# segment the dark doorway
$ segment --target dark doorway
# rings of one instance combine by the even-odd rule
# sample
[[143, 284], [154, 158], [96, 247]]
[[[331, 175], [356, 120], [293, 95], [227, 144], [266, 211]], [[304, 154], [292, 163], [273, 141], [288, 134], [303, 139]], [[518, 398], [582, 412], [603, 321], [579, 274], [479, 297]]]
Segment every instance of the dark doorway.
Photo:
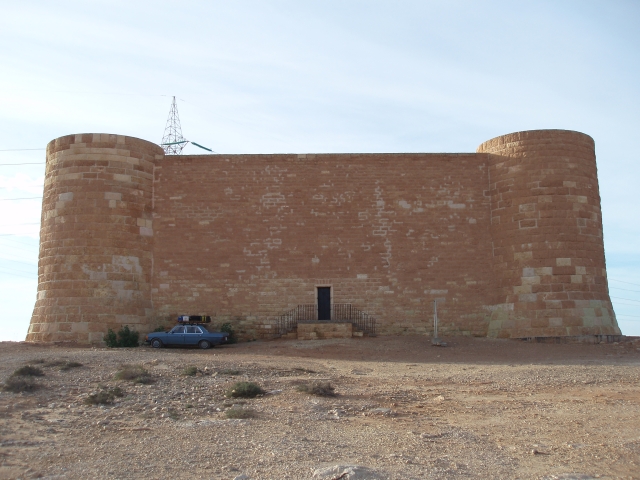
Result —
[[318, 320], [331, 320], [331, 287], [317, 287], [317, 293], [318, 315]]

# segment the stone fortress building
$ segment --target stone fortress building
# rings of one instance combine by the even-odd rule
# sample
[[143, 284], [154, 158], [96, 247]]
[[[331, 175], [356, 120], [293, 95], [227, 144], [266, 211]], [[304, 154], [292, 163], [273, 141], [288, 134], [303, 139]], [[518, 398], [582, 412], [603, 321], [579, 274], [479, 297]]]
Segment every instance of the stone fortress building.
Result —
[[476, 153], [212, 155], [166, 156], [158, 145], [132, 137], [104, 134], [80, 134], [61, 137], [48, 143], [40, 241], [38, 294], [26, 341], [101, 342], [108, 327], [118, 331], [124, 324], [143, 333], [171, 323], [180, 314], [211, 314], [215, 326], [229, 321], [243, 339], [270, 338], [286, 332], [283, 321], [331, 319], [349, 324], [344, 308], [374, 322], [378, 335], [432, 333], [434, 303], [437, 299], [441, 333], [509, 338], [620, 335], [608, 291], [594, 141], [586, 134], [558, 129], [510, 133], [482, 143]]

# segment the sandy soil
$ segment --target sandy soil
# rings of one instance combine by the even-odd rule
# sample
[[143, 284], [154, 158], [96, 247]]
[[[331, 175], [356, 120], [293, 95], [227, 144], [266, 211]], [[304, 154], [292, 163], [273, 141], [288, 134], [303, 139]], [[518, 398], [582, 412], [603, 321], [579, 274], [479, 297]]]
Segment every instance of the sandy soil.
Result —
[[[16, 369], [30, 363], [45, 373], [36, 379], [41, 388], [31, 393], [0, 392], [0, 478], [133, 478], [308, 479], [388, 478], [399, 479], [451, 478], [640, 478], [640, 340], [614, 345], [575, 345], [541, 344], [473, 338], [448, 338], [448, 347], [433, 347], [426, 337], [381, 337], [341, 340], [255, 342], [218, 347], [207, 351], [178, 349], [106, 349], [39, 346], [8, 342], [0, 343], [0, 381], [6, 381]], [[238, 400], [225, 398], [225, 391], [236, 381], [255, 381], [269, 393], [254, 399]], [[121, 364], [140, 364], [150, 373], [153, 383], [141, 384], [113, 379]], [[321, 397], [299, 392], [296, 386], [314, 381], [330, 382], [336, 389], [334, 397]], [[125, 393], [112, 404], [94, 406], [83, 403], [90, 394], [119, 387]], [[80, 362], [84, 366], [61, 371], [62, 360]], [[230, 408], [254, 418], [228, 419]], [[200, 370], [194, 377], [183, 374], [185, 367], [194, 365]]]

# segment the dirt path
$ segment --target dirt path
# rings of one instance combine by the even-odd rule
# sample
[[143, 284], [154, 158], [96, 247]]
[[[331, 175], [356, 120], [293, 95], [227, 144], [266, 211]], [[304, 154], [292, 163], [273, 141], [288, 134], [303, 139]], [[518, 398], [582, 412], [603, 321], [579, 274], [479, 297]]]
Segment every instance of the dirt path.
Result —
[[[0, 478], [216, 478], [285, 479], [338, 478], [341, 474], [321, 474], [320, 469], [336, 465], [361, 465], [360, 478], [416, 479], [461, 477], [508, 478], [640, 478], [640, 341], [611, 345], [554, 345], [471, 338], [449, 338], [447, 348], [432, 347], [426, 337], [382, 337], [344, 340], [259, 342], [220, 347], [209, 351], [143, 348], [118, 350], [28, 345], [8, 342], [0, 343], [0, 380], [5, 382], [15, 370], [29, 363], [43, 370], [44, 376], [35, 378], [42, 388], [30, 393], [0, 392]], [[230, 400], [223, 394], [236, 381], [255, 381], [269, 393], [254, 399]], [[152, 383], [141, 384], [113, 379], [122, 364], [140, 365], [150, 373]], [[335, 387], [336, 397], [320, 397], [298, 392], [297, 385], [326, 381]], [[112, 392], [118, 386], [124, 394], [111, 404], [86, 406], [85, 400], [91, 393]], [[194, 377], [183, 374], [184, 368], [193, 365], [200, 371]], [[78, 362], [84, 366], [65, 369], [65, 362]], [[227, 416], [250, 416], [241, 420]]]

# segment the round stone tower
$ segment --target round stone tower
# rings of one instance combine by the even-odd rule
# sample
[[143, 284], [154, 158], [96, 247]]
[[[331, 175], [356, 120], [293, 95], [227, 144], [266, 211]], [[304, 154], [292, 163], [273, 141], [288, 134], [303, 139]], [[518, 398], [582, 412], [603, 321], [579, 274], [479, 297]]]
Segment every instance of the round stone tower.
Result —
[[116, 331], [125, 325], [142, 332], [150, 330], [153, 225], [152, 220], [152, 198], [154, 162], [163, 157], [163, 151], [158, 145], [132, 137], [104, 134], [81, 134], [61, 137], [48, 143], [40, 238], [37, 299], [26, 341], [70, 341], [82, 343], [99, 343], [109, 327]]
[[518, 338], [526, 337], [601, 335], [620, 335], [610, 299], [606, 275], [601, 210], [593, 138], [579, 132], [559, 130], [539, 130], [514, 133], [494, 138], [480, 145], [477, 153], [488, 153], [489, 163], [494, 272], [497, 279], [498, 293], [488, 332], [489, 336]]

